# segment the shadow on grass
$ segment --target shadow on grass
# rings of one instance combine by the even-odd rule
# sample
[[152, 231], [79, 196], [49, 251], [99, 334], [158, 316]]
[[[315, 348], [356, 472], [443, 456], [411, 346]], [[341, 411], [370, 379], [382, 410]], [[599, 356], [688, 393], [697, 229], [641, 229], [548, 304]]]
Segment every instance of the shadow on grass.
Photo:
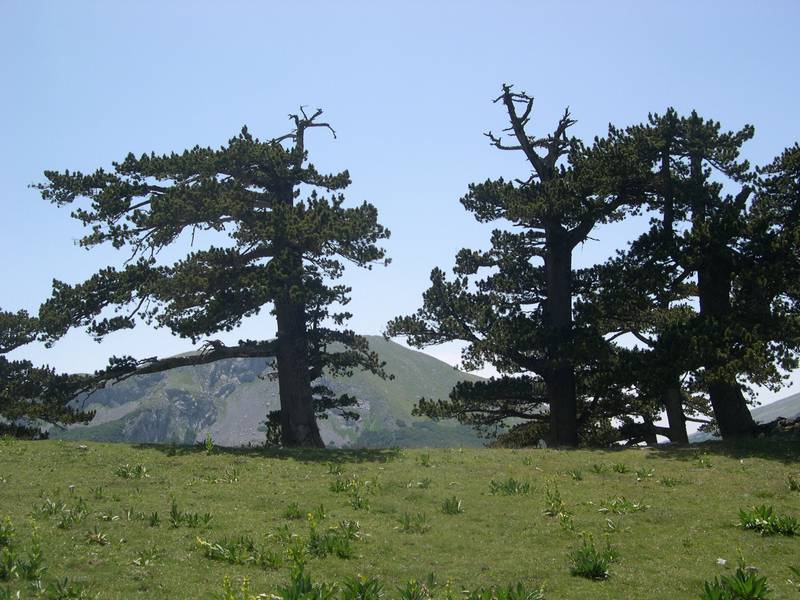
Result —
[[694, 461], [705, 455], [712, 456], [723, 456], [736, 459], [755, 458], [778, 461], [785, 464], [798, 463], [800, 459], [800, 440], [787, 438], [783, 439], [765, 438], [767, 439], [746, 439], [730, 441], [711, 441], [694, 444], [687, 446], [662, 445], [650, 448], [651, 452], [647, 458], [670, 459], [687, 462]]
[[[401, 455], [401, 450], [397, 448], [365, 449], [328, 449], [306, 448], [276, 448], [254, 447], [221, 447], [215, 446], [210, 454], [229, 456], [263, 457], [273, 459], [292, 460], [305, 463], [360, 463], [373, 462], [386, 463], [397, 458]], [[156, 450], [168, 456], [187, 456], [208, 454], [203, 445], [191, 445], [137, 444], [131, 448], [143, 450]]]

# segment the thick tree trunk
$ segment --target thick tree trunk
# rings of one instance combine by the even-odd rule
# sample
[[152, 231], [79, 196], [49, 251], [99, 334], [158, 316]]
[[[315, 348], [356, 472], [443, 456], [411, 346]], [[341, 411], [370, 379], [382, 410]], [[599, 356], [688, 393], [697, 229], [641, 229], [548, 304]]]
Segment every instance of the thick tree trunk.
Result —
[[276, 355], [278, 370], [280, 405], [281, 439], [284, 446], [303, 447], [324, 447], [319, 431], [313, 409], [308, 359], [308, 344], [306, 327], [305, 310], [302, 304], [285, 299], [276, 303], [275, 310], [278, 326]]
[[559, 446], [577, 446], [578, 442], [577, 425], [577, 410], [575, 377], [574, 370], [571, 365], [558, 366], [543, 377], [546, 388], [546, 398], [549, 404], [550, 412], [550, 423], [552, 444]]
[[545, 260], [545, 268], [547, 280], [547, 298], [544, 317], [547, 328], [547, 355], [548, 365], [543, 375], [550, 412], [551, 439], [554, 444], [561, 446], [578, 446], [576, 383], [574, 365], [572, 359], [572, 274], [571, 259], [572, 249], [563, 237], [551, 232], [548, 242]]
[[688, 444], [689, 442], [686, 427], [686, 422], [682, 404], [682, 397], [680, 381], [675, 378], [677, 380], [666, 385], [662, 391], [661, 399], [667, 415], [669, 433], [668, 436], [671, 442], [675, 444]]
[[708, 390], [711, 403], [720, 433], [723, 439], [727, 439], [752, 436], [755, 432], [756, 427], [740, 385], [736, 382], [721, 381], [711, 383]]
[[[724, 439], [754, 435], [756, 427], [740, 385], [735, 379], [720, 379], [711, 377], [707, 391], [721, 435]], [[701, 317], [723, 324], [731, 309], [730, 300], [731, 274], [724, 257], [717, 257], [717, 260], [707, 259], [704, 266], [698, 270], [698, 291]], [[712, 372], [720, 366], [710, 358], [704, 365], [707, 371]]]

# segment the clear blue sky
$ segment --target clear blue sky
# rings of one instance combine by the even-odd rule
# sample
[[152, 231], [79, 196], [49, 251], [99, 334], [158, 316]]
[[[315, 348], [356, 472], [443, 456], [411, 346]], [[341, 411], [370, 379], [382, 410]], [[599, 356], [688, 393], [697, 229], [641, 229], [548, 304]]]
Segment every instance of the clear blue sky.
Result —
[[[393, 236], [387, 245], [394, 263], [387, 269], [349, 273], [346, 280], [354, 286], [352, 327], [362, 333], [379, 333], [389, 318], [417, 309], [432, 266], [450, 267], [459, 247], [487, 247], [488, 234], [457, 203], [469, 183], [498, 175], [524, 177], [528, 171], [520, 157], [492, 149], [481, 133], [505, 127], [502, 109], [491, 102], [505, 81], [536, 96], [535, 128], [545, 133], [568, 104], [578, 121], [573, 132], [584, 139], [603, 133], [608, 123], [631, 125], [671, 105], [684, 112], [694, 109], [732, 129], [754, 123], [757, 137], [745, 149], [752, 161], [763, 164], [800, 137], [797, 29], [800, 19], [799, 1], [539, 2], [189, 2], [50, 2], [0, 0], [0, 175], [2, 278], [1, 307], [35, 310], [55, 278], [76, 283], [106, 264], [119, 264], [122, 259], [110, 250], [84, 251], [73, 244], [82, 232], [66, 211], [47, 204], [27, 185], [41, 180], [43, 169], [91, 170], [132, 153], [178, 151], [195, 144], [221, 146], [245, 124], [260, 138], [273, 137], [289, 130], [287, 115], [302, 104], [322, 108], [340, 136], [335, 140], [319, 129], [310, 140], [311, 160], [322, 170], [351, 170], [350, 200], [374, 202]], [[99, 345], [75, 331], [50, 350], [30, 346], [14, 353], [70, 371], [100, 368], [110, 354], [164, 355], [188, 349], [190, 344], [167, 333], [144, 330], [115, 334]], [[601, 241], [579, 250], [578, 263], [596, 262], [638, 232], [640, 221], [594, 232]], [[271, 337], [275, 328], [266, 312], [226, 339]], [[439, 357], [458, 360], [453, 346], [438, 350]]]

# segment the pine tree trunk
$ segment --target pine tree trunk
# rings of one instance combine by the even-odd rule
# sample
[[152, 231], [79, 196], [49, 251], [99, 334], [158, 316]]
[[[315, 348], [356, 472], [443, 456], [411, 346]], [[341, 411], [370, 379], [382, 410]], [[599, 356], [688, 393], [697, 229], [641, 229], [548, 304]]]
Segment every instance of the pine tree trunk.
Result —
[[547, 357], [549, 364], [543, 375], [550, 411], [551, 441], [558, 446], [578, 446], [576, 385], [574, 367], [572, 360], [572, 273], [571, 260], [572, 248], [556, 235], [551, 235], [546, 251], [545, 266], [547, 281], [547, 298], [544, 317], [547, 328]]
[[577, 422], [577, 410], [575, 377], [574, 370], [571, 365], [557, 367], [544, 376], [544, 380], [546, 387], [546, 398], [549, 404], [550, 412], [550, 423], [552, 443], [557, 446], [568, 446], [573, 447], [578, 445]]
[[688, 444], [689, 442], [686, 427], [686, 422], [682, 404], [682, 398], [680, 381], [675, 378], [677, 380], [663, 387], [661, 399], [667, 416], [669, 432], [668, 436], [671, 442], [675, 444]]
[[709, 395], [715, 418], [722, 438], [727, 439], [752, 436], [757, 428], [753, 419], [740, 386], [737, 382], [712, 382], [709, 387]]
[[305, 310], [302, 304], [285, 299], [275, 303], [278, 330], [277, 335], [277, 359], [279, 386], [281, 434], [282, 445], [289, 447], [324, 447], [319, 431], [313, 409], [308, 359], [308, 344], [306, 327]]
[[[709, 397], [720, 432], [723, 439], [753, 435], [756, 427], [740, 385], [735, 379], [717, 379], [709, 380], [708, 391]], [[731, 278], [730, 268], [726, 266], [724, 258], [718, 257], [717, 260], [708, 260], [703, 268], [698, 270], [698, 292], [701, 318], [710, 319], [722, 324], [731, 309], [730, 300]], [[712, 372], [719, 366], [710, 358], [705, 365], [706, 370]]]

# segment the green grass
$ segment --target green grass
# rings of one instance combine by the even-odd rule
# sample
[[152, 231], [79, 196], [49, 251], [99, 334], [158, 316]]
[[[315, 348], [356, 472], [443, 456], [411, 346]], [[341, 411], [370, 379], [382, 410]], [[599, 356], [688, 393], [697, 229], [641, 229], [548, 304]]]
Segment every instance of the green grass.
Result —
[[[742, 447], [711, 445], [696, 449], [595, 451], [497, 450], [263, 451], [120, 445], [59, 440], [42, 442], [0, 441], [0, 546], [12, 548], [19, 572], [30, 576], [0, 581], [0, 598], [21, 589], [23, 598], [58, 597], [32, 591], [37, 576], [45, 589], [78, 585], [101, 598], [206, 599], [222, 593], [225, 576], [237, 590], [246, 576], [251, 594], [275, 592], [289, 583], [293, 567], [302, 564], [315, 583], [342, 583], [358, 575], [381, 581], [387, 600], [432, 573], [440, 585], [430, 590], [435, 598], [463, 598], [462, 590], [540, 589], [547, 599], [698, 598], [706, 582], [731, 575], [739, 553], [766, 578], [775, 598], [797, 596], [792, 570], [800, 553], [799, 536], [760, 535], [739, 525], [739, 510], [764, 504], [765, 493], [776, 515], [800, 517], [797, 493], [786, 484], [788, 475], [797, 471], [800, 450], [783, 444]], [[615, 557], [607, 564], [608, 578], [598, 581], [571, 574], [584, 539], [594, 539], [598, 552], [612, 546]], [[444, 506], [462, 501], [467, 510], [455, 517]], [[718, 557], [729, 561], [726, 567], [717, 566]]]

